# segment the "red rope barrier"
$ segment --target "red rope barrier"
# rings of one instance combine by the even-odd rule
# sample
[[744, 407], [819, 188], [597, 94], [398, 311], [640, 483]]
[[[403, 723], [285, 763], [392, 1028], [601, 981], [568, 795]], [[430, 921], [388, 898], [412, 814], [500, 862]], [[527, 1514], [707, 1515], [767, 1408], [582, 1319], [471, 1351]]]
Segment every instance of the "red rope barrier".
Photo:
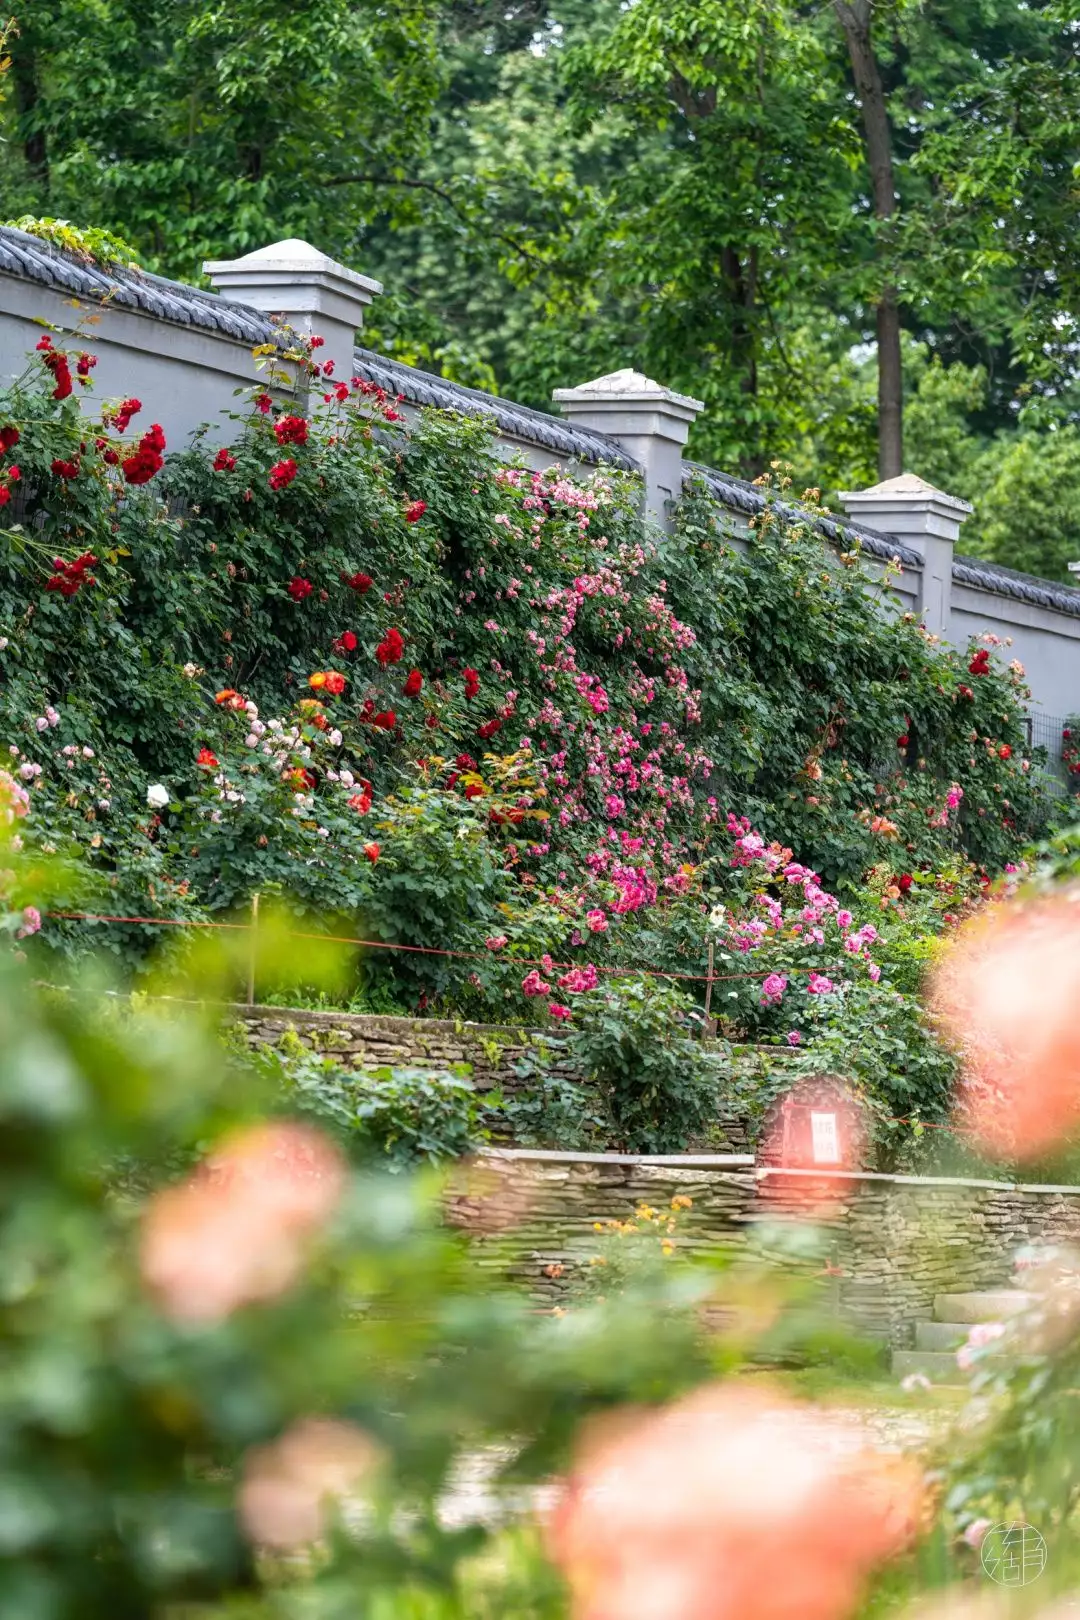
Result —
[[[257, 932], [251, 924], [206, 920], [174, 919], [65, 911], [47, 911], [44, 917], [53, 919], [153, 926], [168, 926], [224, 930], [238, 932]], [[427, 947], [302, 931], [286, 930], [286, 937], [346, 944], [366, 948], [479, 960], [493, 960], [493, 953]], [[648, 976], [713, 983], [742, 979], [768, 977], [773, 970], [757, 970], [731, 974], [692, 974], [647, 968], [598, 967], [597, 972], [617, 976]], [[971, 1134], [953, 1126], [903, 1117], [888, 1117], [885, 1122], [933, 1130], [943, 1130], [956, 1135]], [[539, 959], [502, 958], [507, 962], [524, 967], [543, 967]], [[819, 973], [821, 968], [788, 968], [787, 973]], [[570, 969], [575, 964], [553, 964], [558, 969]], [[843, 965], [831, 965], [831, 971], [838, 971]]]
[[[501, 960], [517, 966], [543, 968], [543, 960], [508, 957], [499, 958], [497, 953], [422, 946], [286, 929], [286, 937], [338, 943], [371, 949], [484, 961]], [[45, 918], [151, 926], [168, 926], [248, 932], [255, 931], [251, 924], [204, 920], [174, 919], [65, 911], [46, 911]], [[769, 977], [775, 970], [769, 969], [722, 974], [698, 974], [642, 967], [620, 967], [598, 966], [595, 971], [601, 974], [627, 977], [646, 976], [704, 983], [717, 983]], [[784, 970], [786, 974], [816, 974], [826, 971], [843, 971], [843, 964], [820, 964], [814, 967], [789, 967]], [[552, 970], [567, 971], [580, 964], [555, 962]]]

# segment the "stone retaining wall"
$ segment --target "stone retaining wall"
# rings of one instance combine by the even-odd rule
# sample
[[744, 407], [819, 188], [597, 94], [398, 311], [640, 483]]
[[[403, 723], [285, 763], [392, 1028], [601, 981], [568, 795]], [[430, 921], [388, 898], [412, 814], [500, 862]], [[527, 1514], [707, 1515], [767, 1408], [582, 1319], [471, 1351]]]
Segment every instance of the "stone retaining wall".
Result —
[[743, 1246], [752, 1230], [764, 1221], [813, 1220], [831, 1234], [831, 1261], [839, 1267], [833, 1293], [841, 1314], [871, 1336], [900, 1347], [910, 1344], [915, 1320], [931, 1316], [934, 1294], [1008, 1283], [1014, 1250], [1025, 1243], [1080, 1241], [1080, 1187], [1030, 1186], [957, 1179], [849, 1173], [824, 1180], [813, 1173], [759, 1167], [747, 1156], [686, 1156], [668, 1159], [508, 1150], [488, 1154], [451, 1196], [451, 1217], [472, 1233], [480, 1261], [521, 1281], [541, 1301], [554, 1304], [571, 1292], [598, 1249], [597, 1223], [630, 1218], [640, 1203], [663, 1208], [679, 1193], [692, 1198], [691, 1208], [679, 1217], [678, 1248], [689, 1253]]
[[[227, 1010], [228, 1019], [253, 1049], [264, 1044], [275, 1048], [289, 1032], [308, 1047], [349, 1067], [401, 1066], [437, 1069], [467, 1066], [469, 1079], [479, 1092], [497, 1089], [509, 1096], [522, 1086], [517, 1070], [524, 1057], [540, 1054], [549, 1043], [546, 1034], [516, 1026], [492, 1025], [449, 1020], [314, 1011], [261, 1005], [233, 1004]], [[713, 1151], [747, 1152], [754, 1132], [747, 1119], [725, 1114], [709, 1137]], [[736, 1059], [743, 1074], [764, 1063], [766, 1054], [754, 1048], [743, 1048]], [[549, 1071], [574, 1080], [581, 1079], [553, 1048], [549, 1051]], [[784, 1052], [770, 1052], [767, 1060], [783, 1063]], [[705, 1050], [719, 1053], [721, 1048], [715, 1043], [705, 1042]]]
[[628, 1155], [544, 1152], [539, 1150], [498, 1150], [454, 1177], [448, 1197], [449, 1218], [472, 1234], [479, 1264], [514, 1278], [546, 1303], [558, 1303], [582, 1277], [598, 1247], [597, 1225], [628, 1219], [641, 1204], [665, 1210], [679, 1194], [692, 1199], [690, 1211], [679, 1215], [686, 1229], [680, 1243], [695, 1252], [740, 1246], [755, 1205], [754, 1161], [750, 1155], [681, 1156], [664, 1159]]
[[[1024, 1244], [1080, 1241], [1080, 1187], [1030, 1185], [963, 1179], [862, 1174], [833, 1178], [829, 1191], [834, 1205], [817, 1210], [817, 1218], [836, 1233], [843, 1272], [838, 1291], [843, 1310], [872, 1334], [902, 1348], [911, 1344], [914, 1322], [932, 1315], [934, 1294], [998, 1286], [1013, 1280], [1012, 1254]], [[814, 1189], [821, 1181], [801, 1171], [758, 1172], [758, 1205], [771, 1213], [800, 1217], [817, 1206]]]
[[267, 1006], [236, 1004], [227, 1009], [230, 1020], [243, 1031], [252, 1049], [262, 1044], [276, 1046], [288, 1030], [313, 1050], [350, 1067], [404, 1066], [444, 1069], [467, 1064], [471, 1081], [478, 1090], [513, 1089], [516, 1064], [530, 1051], [544, 1043], [544, 1035], [519, 1027], [473, 1024], [460, 1021], [315, 1011]]

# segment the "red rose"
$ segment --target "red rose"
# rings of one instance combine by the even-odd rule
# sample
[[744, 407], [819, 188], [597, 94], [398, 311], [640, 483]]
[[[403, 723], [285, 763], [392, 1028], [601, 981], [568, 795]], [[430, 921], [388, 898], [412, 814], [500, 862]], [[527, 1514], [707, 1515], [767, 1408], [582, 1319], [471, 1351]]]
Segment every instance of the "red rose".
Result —
[[293, 576], [287, 586], [288, 593], [293, 600], [298, 603], [306, 598], [312, 593], [313, 587], [310, 581], [299, 576]]
[[1006, 744], [1002, 744], [998, 750], [999, 758], [1005, 761], [1012, 757], [1012, 753], [1011, 745]]
[[403, 688], [404, 695], [409, 698], [417, 698], [422, 691], [423, 679], [421, 672], [417, 669], [412, 669], [409, 674]]
[[269, 487], [276, 491], [288, 487], [297, 475], [298, 470], [297, 463], [291, 458], [287, 458], [278, 462], [271, 467], [268, 479]]
[[7, 470], [6, 474], [7, 480], [11, 483], [18, 482], [21, 478], [21, 470], [18, 465], [12, 464]]
[[907, 748], [909, 745], [909, 736], [905, 734], [897, 738], [897, 746], [901, 748]]
[[396, 724], [396, 715], [394, 711], [390, 710], [376, 713], [372, 716], [371, 722], [376, 728], [388, 731], [392, 730]]
[[476, 768], [476, 762], [468, 753], [460, 753], [456, 758], [454, 763], [462, 770], [471, 770]]
[[346, 583], [353, 589], [362, 595], [366, 594], [373, 582], [372, 577], [365, 572], [358, 572], [346, 578]]
[[11, 497], [10, 489], [5, 485], [0, 488], [0, 507], [4, 506], [10, 501]]
[[55, 458], [51, 464], [51, 471], [58, 477], [65, 479], [73, 479], [79, 476], [80, 464], [78, 458], [71, 461]]
[[465, 695], [468, 700], [476, 696], [480, 688], [480, 682], [478, 672], [471, 668], [466, 668], [463, 675]]
[[426, 504], [423, 500], [414, 500], [405, 507], [404, 513], [405, 521], [409, 523], [415, 523], [423, 516], [427, 509]]
[[500, 719], [491, 719], [477, 728], [477, 736], [484, 740], [488, 740], [498, 732], [501, 728], [502, 723]]
[[1072, 733], [1070, 728], [1063, 728], [1062, 735], [1063, 739], [1067, 740], [1071, 739]]
[[196, 763], [200, 766], [210, 768], [215, 768], [220, 764], [217, 758], [210, 749], [206, 747], [202, 747], [198, 754]]
[[139, 399], [132, 397], [123, 400], [112, 415], [112, 419], [119, 433], [125, 433], [131, 418], [142, 409], [142, 404]]
[[53, 352], [46, 357], [46, 364], [52, 373], [55, 384], [53, 391], [53, 399], [62, 400], [70, 396], [73, 390], [70, 370], [66, 357], [62, 354]]
[[374, 864], [379, 858], [381, 853], [379, 844], [373, 841], [363, 844], [363, 851], [366, 857]]
[[43, 334], [39, 339], [35, 347], [37, 351], [47, 351], [52, 349], [52, 339], [47, 334]]
[[354, 651], [358, 645], [358, 641], [354, 632], [347, 630], [333, 640], [332, 649], [339, 654]]
[[58, 591], [66, 598], [70, 598], [77, 594], [82, 585], [91, 585], [95, 583], [94, 576], [87, 571], [99, 560], [92, 552], [85, 552], [71, 562], [65, 562], [60, 556], [53, 560], [53, 574], [46, 583], [45, 589], [51, 592]]
[[160, 425], [155, 423], [140, 439], [138, 449], [122, 461], [121, 465], [126, 482], [133, 485], [145, 484], [164, 466], [162, 453], [165, 447], [165, 436]]
[[897, 880], [897, 886], [902, 894], [906, 894], [910, 891], [913, 881], [911, 874], [906, 873], [899, 876]]
[[278, 419], [274, 426], [274, 432], [280, 445], [293, 444], [301, 446], [307, 444], [308, 434], [308, 423], [305, 418], [294, 415], [287, 415]]
[[464, 791], [466, 799], [471, 800], [476, 798], [482, 796], [485, 790], [481, 784], [472, 783], [467, 785]]
[[346, 684], [346, 677], [338, 671], [328, 671], [323, 684], [326, 691], [332, 695], [339, 695], [344, 691]]
[[263, 392], [255, 396], [254, 402], [259, 411], [263, 414], [269, 413], [273, 406], [273, 400], [269, 394]]
[[84, 380], [88, 377], [89, 373], [97, 364], [97, 356], [84, 352], [80, 352], [77, 363], [77, 375]]
[[403, 655], [404, 643], [399, 631], [395, 628], [390, 628], [376, 649], [376, 656], [379, 663], [384, 668], [399, 661]]
[[10, 424], [0, 428], [0, 446], [5, 452], [13, 448], [20, 442], [21, 434], [18, 428]]
[[221, 447], [217, 452], [213, 462], [213, 470], [224, 470], [231, 471], [236, 467], [236, 458], [230, 453], [226, 447]]

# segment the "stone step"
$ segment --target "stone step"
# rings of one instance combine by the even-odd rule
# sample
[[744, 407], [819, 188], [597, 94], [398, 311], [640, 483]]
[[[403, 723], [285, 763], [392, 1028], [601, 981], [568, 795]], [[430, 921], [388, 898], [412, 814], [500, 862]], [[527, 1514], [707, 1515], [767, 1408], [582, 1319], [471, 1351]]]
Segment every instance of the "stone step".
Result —
[[[921, 1350], [905, 1351], [893, 1351], [892, 1360], [892, 1370], [895, 1377], [899, 1379], [914, 1373], [922, 1374], [935, 1384], [948, 1385], [964, 1385], [974, 1373], [965, 1374], [958, 1367], [954, 1352]], [[1013, 1359], [1005, 1356], [983, 1356], [978, 1363], [978, 1372], [1003, 1371], [1014, 1365]]]
[[993, 1290], [938, 1294], [934, 1301], [934, 1318], [943, 1323], [972, 1323], [1000, 1320], [1024, 1310], [1037, 1302], [1035, 1296], [1016, 1289]]
[[915, 1349], [923, 1351], [954, 1351], [966, 1342], [972, 1324], [955, 1322], [920, 1321], [915, 1324]]

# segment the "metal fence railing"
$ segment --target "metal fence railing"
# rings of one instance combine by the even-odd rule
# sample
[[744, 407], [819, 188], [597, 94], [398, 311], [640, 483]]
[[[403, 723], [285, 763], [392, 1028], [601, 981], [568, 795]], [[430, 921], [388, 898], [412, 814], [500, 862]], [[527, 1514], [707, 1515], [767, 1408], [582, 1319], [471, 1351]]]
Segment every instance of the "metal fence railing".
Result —
[[1080, 780], [1070, 775], [1063, 761], [1063, 731], [1066, 723], [1062, 718], [1049, 715], [1037, 709], [1030, 711], [1025, 720], [1028, 747], [1045, 749], [1046, 757], [1040, 768], [1040, 772], [1047, 786], [1060, 793], [1080, 791]]

